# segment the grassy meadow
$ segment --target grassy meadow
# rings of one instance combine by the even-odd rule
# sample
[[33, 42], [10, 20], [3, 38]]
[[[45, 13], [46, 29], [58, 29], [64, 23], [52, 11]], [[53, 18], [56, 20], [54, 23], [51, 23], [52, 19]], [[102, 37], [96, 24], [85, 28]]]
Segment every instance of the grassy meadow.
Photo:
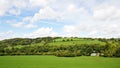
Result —
[[[69, 45], [82, 45], [83, 44], [83, 45], [86, 44], [86, 45], [99, 44], [99, 45], [105, 45], [105, 42], [102, 42], [98, 40], [88, 40], [88, 39], [82, 39], [82, 38], [60, 38], [60, 39], [55, 39], [54, 41], [47, 43], [47, 45], [50, 45], [50, 46], [69, 46]], [[43, 42], [35, 43], [35, 44], [34, 43], [29, 45], [25, 45], [25, 46], [22, 45], [13, 46], [14, 48], [21, 48], [26, 46], [43, 46], [45, 42], [42, 41]], [[10, 46], [9, 48], [11, 48]], [[54, 41], [56, 41], [54, 42]], [[63, 41], [64, 40], [64, 41]]]
[[[53, 42], [49, 43], [49, 45], [54, 46], [58, 45], [56, 46], [65, 45], [76, 45], [87, 44], [91, 45], [89, 44], [96, 44], [105, 45], [105, 43], [98, 40], [90, 40], [86, 39], [74, 38], [61, 38], [63, 39], [58, 39], [54, 40], [57, 42]], [[64, 40], [64, 41], [63, 42], [63, 40]]]
[[[84, 44], [89, 45], [94, 44], [105, 45], [105, 42], [102, 42], [96, 39], [96, 40], [87, 39], [77, 38], [59, 38], [61, 39], [56, 39], [53, 41], [48, 43], [48, 45], [53, 46], [62, 46], [60, 45], [64, 46], [75, 45], [80, 45]], [[40, 42], [40, 43], [35, 44], [37, 43], [33, 44], [27, 46], [43, 46], [44, 44], [44, 42]], [[19, 45], [21, 46], [17, 46], [17, 48], [23, 47], [25, 46]], [[16, 46], [15, 45], [15, 47], [16, 47]]]
[[113, 58], [97, 57], [89, 57], [91, 56], [87, 57], [89, 56], [85, 57], [87, 56], [75, 57], [67, 57], [69, 58], [63, 57], [47, 56], [0, 56], [0, 68], [120, 68], [120, 58]]

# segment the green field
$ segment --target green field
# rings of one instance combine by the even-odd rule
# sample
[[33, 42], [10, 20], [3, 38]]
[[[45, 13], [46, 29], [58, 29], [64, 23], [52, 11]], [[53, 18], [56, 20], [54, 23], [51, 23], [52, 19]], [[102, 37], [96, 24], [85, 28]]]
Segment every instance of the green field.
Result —
[[67, 57], [69, 58], [63, 57], [47, 56], [0, 56], [0, 68], [120, 68], [120, 58], [113, 58], [97, 57], [88, 57], [84, 56], [78, 57]]
[[105, 43], [103, 42], [101, 42], [97, 40], [76, 40], [74, 41], [64, 41], [66, 42], [61, 41], [53, 42], [49, 43], [49, 45], [54, 46], [67, 45], [75, 45], [88, 44], [96, 44], [105, 45]]
[[[92, 40], [86, 39], [76, 38], [62, 38], [60, 39], [55, 39], [56, 42], [52, 42], [48, 44], [54, 46], [58, 45], [56, 46], [63, 45], [75, 45], [88, 44], [96, 44], [105, 45], [105, 43], [98, 40]], [[72, 39], [72, 41], [70, 40]], [[64, 40], [64, 41], [63, 42], [63, 40]]]
[[[61, 38], [59, 39], [55, 39], [55, 42], [49, 42], [48, 45], [53, 46], [62, 46], [60, 45], [64, 46], [75, 45], [81, 45], [84, 44], [82, 45], [86, 44], [89, 45], [87, 44], [91, 45], [94, 44], [105, 45], [105, 42], [102, 42], [98, 40], [93, 40], [87, 39], [75, 38]], [[41, 42], [36, 44], [32, 44], [29, 46], [36, 46], [34, 45], [39, 46], [45, 45], [44, 44], [44, 42]], [[22, 47], [24, 46], [19, 46]], [[72, 39], [72, 41], [70, 40]], [[64, 40], [64, 41], [63, 42], [63, 40]], [[19, 48], [19, 47], [18, 46], [18, 48]]]

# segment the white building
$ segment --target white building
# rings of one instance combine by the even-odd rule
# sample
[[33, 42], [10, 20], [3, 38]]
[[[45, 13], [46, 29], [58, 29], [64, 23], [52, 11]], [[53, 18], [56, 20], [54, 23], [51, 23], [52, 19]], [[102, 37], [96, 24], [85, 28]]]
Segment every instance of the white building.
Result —
[[101, 54], [99, 53], [91, 53], [91, 56], [99, 56]]

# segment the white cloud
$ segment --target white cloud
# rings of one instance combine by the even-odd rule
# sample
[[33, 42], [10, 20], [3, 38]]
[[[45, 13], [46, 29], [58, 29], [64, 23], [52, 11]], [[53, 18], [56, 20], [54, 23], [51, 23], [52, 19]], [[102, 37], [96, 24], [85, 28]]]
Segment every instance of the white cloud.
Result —
[[11, 6], [9, 2], [11, 1], [4, 0], [0, 0], [0, 16], [4, 16]]
[[53, 29], [48, 27], [44, 28], [46, 27], [42, 27], [40, 28], [39, 28], [33, 32], [29, 34], [25, 35], [25, 37], [29, 37], [34, 38], [39, 37], [52, 36], [57, 36], [57, 33], [53, 31]]
[[58, 13], [51, 8], [50, 7], [46, 7], [44, 8], [39, 10], [39, 12], [35, 14], [31, 20], [31, 24], [32, 23], [36, 22], [40, 20], [45, 20], [56, 19], [58, 15]]
[[31, 22], [30, 21], [32, 20], [32, 17], [26, 17], [24, 18], [23, 18], [22, 22], [27, 23], [25, 22], [30, 22], [30, 23], [29, 24], [25, 24], [24, 27], [25, 28], [29, 29], [30, 28], [36, 28], [38, 26]]
[[19, 22], [17, 23], [10, 24], [13, 26], [16, 27], [21, 27], [23, 24], [23, 22]]
[[38, 26], [34, 24], [32, 24], [31, 23], [24, 26], [24, 27], [28, 29], [30, 28], [34, 28]]
[[32, 6], [34, 7], [39, 6], [45, 6], [49, 3], [48, 2], [47, 0], [30, 0], [31, 7]]
[[63, 27], [64, 35], [62, 36], [76, 36], [78, 32], [76, 29], [77, 28], [73, 25], [66, 25]]
[[27, 28], [36, 27], [32, 24], [27, 24], [27, 21], [28, 23], [31, 19], [31, 17], [27, 16], [29, 17], [24, 17], [22, 21], [20, 22], [19, 22], [16, 20], [15, 19], [6, 21], [6, 23], [7, 23], [12, 26], [15, 27], [22, 27]]
[[53, 28], [48, 27], [44, 28], [46, 27], [43, 27], [39, 28], [33, 31], [34, 32], [26, 33], [19, 33], [19, 34], [14, 32], [10, 30], [6, 32], [0, 32], [0, 40], [8, 39], [13, 38], [19, 37], [22, 38], [30, 38], [43, 37], [49, 36], [53, 37], [58, 36], [58, 32], [57, 34], [53, 29]]
[[88, 14], [87, 13], [83, 7], [76, 7], [75, 5], [71, 4], [67, 6], [65, 10], [62, 11], [56, 10], [48, 6], [45, 7], [40, 9], [38, 13], [35, 13], [33, 17], [31, 18], [30, 23], [28, 26], [28, 28], [32, 27], [31, 28], [34, 26], [38, 26], [34, 24], [37, 22], [43, 20], [49, 20], [47, 21], [51, 20], [64, 21], [62, 20], [67, 21], [74, 21], [75, 22], [79, 20], [80, 19], [82, 19], [86, 17], [84, 15]]
[[65, 35], [63, 36], [80, 36], [80, 33], [84, 31], [86, 31], [82, 29], [85, 27], [83, 27], [79, 25], [80, 26], [76, 25], [65, 25], [63, 28], [64, 33]]
[[86, 36], [89, 37], [106, 37], [104, 38], [111, 37], [120, 37], [120, 29], [119, 31], [120, 27], [120, 24], [114, 24], [106, 23], [103, 25], [98, 25], [96, 24], [92, 25], [94, 24], [90, 25], [86, 24], [81, 24], [69, 25], [65, 25], [63, 28], [64, 34], [66, 34], [66, 36], [78, 36], [83, 37], [81, 36], [86, 37]]
[[10, 30], [11, 31], [4, 32], [0, 32], [0, 40], [9, 39], [14, 37], [14, 32]]
[[20, 9], [26, 8], [29, 4], [28, 4], [26, 0], [12, 0], [12, 5], [17, 8]]
[[71, 4], [67, 6], [65, 12], [64, 10], [62, 14], [61, 12], [61, 18], [65, 20], [71, 20], [76, 21], [76, 20], [81, 18], [82, 15], [86, 14], [86, 10], [82, 7], [77, 7], [76, 5], [72, 4]]
[[49, 5], [49, 6], [57, 0], [29, 0], [31, 7], [45, 7]]
[[108, 20], [120, 19], [120, 9], [115, 6], [111, 5], [101, 5], [103, 6], [99, 6], [93, 10], [93, 17], [96, 19], [105, 21]]
[[65, 25], [63, 28], [64, 31], [70, 33], [76, 30], [76, 28], [74, 26], [70, 25]]
[[120, 30], [120, 24], [108, 24], [110, 25], [107, 24], [102, 26], [104, 27], [103, 28], [104, 34], [113, 35], [113, 36], [119, 34], [120, 32], [119, 28]]
[[92, 31], [88, 34], [90, 35], [94, 35], [98, 33], [98, 31]]
[[20, 0], [0, 0], [0, 16], [3, 16], [8, 14], [12, 15], [10, 14], [15, 15], [20, 15], [20, 13], [22, 10], [23, 9], [29, 6], [29, 3], [25, 0], [24, 1]]
[[26, 17], [24, 17], [22, 21], [25, 22], [26, 22], [30, 21], [32, 17], [28, 16]]
[[22, 27], [24, 24], [24, 22], [18, 22], [15, 20], [8, 20], [7, 23], [14, 27]]
[[49, 7], [46, 7], [41, 9], [40, 8], [39, 12], [34, 14], [34, 16], [29, 18], [29, 24], [25, 25], [25, 28], [33, 28], [37, 27], [36, 23], [39, 21], [44, 20], [54, 20], [58, 19], [59, 14], [58, 16], [59, 13], [56, 12], [56, 11]]
[[21, 11], [19, 10], [11, 9], [9, 12], [10, 14], [15, 15], [20, 15]]

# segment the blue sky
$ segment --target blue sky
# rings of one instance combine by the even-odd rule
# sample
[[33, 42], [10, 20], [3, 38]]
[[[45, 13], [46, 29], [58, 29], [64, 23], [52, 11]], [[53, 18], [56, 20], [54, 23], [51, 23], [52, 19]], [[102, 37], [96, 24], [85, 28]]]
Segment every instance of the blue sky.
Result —
[[24, 38], [32, 38], [49, 36], [53, 36], [71, 37], [75, 36], [80, 37], [84, 37], [103, 38], [113, 38], [111, 37], [119, 38], [120, 36], [120, 0], [0, 0], [0, 40], [6, 39], [19, 37]]

